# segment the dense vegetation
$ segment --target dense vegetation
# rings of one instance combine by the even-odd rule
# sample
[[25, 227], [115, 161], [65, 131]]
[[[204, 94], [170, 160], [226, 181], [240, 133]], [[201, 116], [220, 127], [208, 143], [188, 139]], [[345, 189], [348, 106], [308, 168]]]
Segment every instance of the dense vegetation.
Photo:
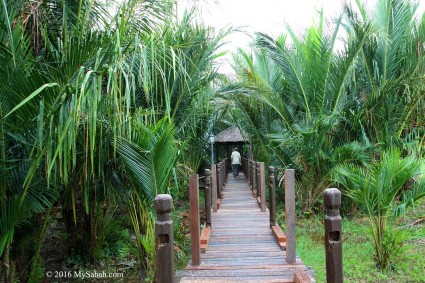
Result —
[[[6, 282], [41, 282], [45, 277], [46, 241], [61, 240], [67, 268], [87, 268], [87, 264], [109, 265], [116, 259], [134, 269], [135, 276], [151, 282], [154, 277], [154, 216], [151, 199], [158, 193], [171, 193], [178, 207], [187, 204], [187, 177], [208, 165], [208, 135], [227, 125], [236, 124], [248, 134], [255, 158], [281, 168], [295, 168], [297, 172], [297, 206], [302, 217], [321, 212], [321, 192], [330, 185], [338, 186], [344, 193], [344, 213], [352, 215], [355, 208], [360, 208], [369, 221], [374, 241], [375, 260], [380, 269], [390, 266], [403, 240], [397, 221], [414, 202], [425, 195], [425, 184], [419, 176], [424, 170], [424, 87], [425, 21], [416, 19], [415, 4], [399, 0], [381, 0], [373, 11], [368, 11], [359, 3], [355, 8], [347, 5], [338, 18], [329, 23], [321, 16], [316, 24], [300, 36], [287, 27], [288, 33], [276, 39], [264, 34], [258, 34], [251, 50], [240, 50], [234, 57], [235, 79], [218, 74], [215, 62], [227, 31], [215, 31], [198, 23], [191, 11], [178, 18], [172, 1], [128, 0], [117, 8], [118, 12], [111, 15], [104, 3], [93, 0], [1, 1], [0, 19], [0, 278]], [[187, 254], [185, 215], [176, 209], [174, 217], [176, 225], [176, 254], [179, 259]], [[344, 40], [342, 48], [337, 46], [342, 33]]]
[[[204, 154], [203, 137], [208, 130], [212, 111], [209, 103], [212, 93], [210, 86], [218, 76], [212, 63], [222, 36], [214, 34], [212, 30], [196, 24], [189, 12], [178, 20], [174, 13], [174, 3], [166, 1], [127, 1], [120, 6], [115, 16], [110, 16], [103, 3], [95, 1], [2, 1], [0, 35], [2, 63], [0, 69], [1, 157], [0, 270], [5, 282], [30, 279], [39, 283], [45, 274], [32, 274], [41, 266], [40, 257], [43, 239], [52, 221], [58, 217], [65, 222], [66, 251], [74, 263], [97, 262], [120, 253], [129, 254], [124, 247], [109, 247], [122, 238], [129, 245], [134, 235], [138, 265], [152, 278], [154, 254], [152, 199], [156, 194], [171, 192], [175, 198], [184, 194], [188, 174], [197, 170]], [[127, 233], [123, 235], [115, 232], [127, 228]], [[183, 154], [189, 149], [191, 155]]]
[[[367, 11], [358, 0], [355, 7], [346, 5], [338, 18], [329, 24], [321, 15], [317, 20], [317, 24], [308, 29], [303, 36], [296, 35], [288, 26], [288, 34], [275, 39], [265, 34], [258, 34], [251, 53], [241, 49], [235, 57], [238, 82], [228, 87], [225, 98], [234, 105], [232, 117], [237, 117], [237, 121], [250, 135], [253, 144], [254, 156], [282, 168], [296, 168], [298, 175], [297, 204], [300, 211], [307, 215], [321, 210], [321, 195], [325, 187], [338, 186], [346, 197], [344, 204], [346, 212], [358, 207], [369, 217], [374, 242], [376, 263], [382, 268], [388, 267], [393, 254], [399, 251], [401, 230], [394, 228], [394, 222], [421, 197], [425, 196], [425, 181], [420, 177], [424, 169], [424, 81], [425, 21], [416, 19], [416, 5], [406, 1], [379, 1], [374, 11]], [[337, 38], [344, 36], [343, 48], [338, 47]]]

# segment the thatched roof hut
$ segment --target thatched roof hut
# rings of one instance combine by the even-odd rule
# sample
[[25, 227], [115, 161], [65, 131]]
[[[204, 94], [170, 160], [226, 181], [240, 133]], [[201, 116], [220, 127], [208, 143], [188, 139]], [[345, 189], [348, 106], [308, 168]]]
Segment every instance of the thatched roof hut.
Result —
[[215, 140], [214, 144], [215, 150], [217, 157], [221, 160], [224, 158], [229, 158], [231, 153], [232, 149], [235, 148], [243, 155], [247, 155], [247, 149], [244, 145], [248, 144], [248, 136], [237, 127], [233, 126], [226, 129], [221, 132], [215, 136]]
[[241, 132], [239, 128], [235, 126], [226, 129], [221, 132], [215, 136], [215, 143], [222, 144], [243, 144], [248, 142], [247, 135]]

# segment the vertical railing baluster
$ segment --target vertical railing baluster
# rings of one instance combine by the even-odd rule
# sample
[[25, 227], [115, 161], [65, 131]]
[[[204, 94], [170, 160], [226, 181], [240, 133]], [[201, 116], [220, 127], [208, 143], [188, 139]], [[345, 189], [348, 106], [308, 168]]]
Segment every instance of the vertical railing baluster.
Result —
[[217, 168], [216, 164], [212, 164], [211, 173], [211, 186], [212, 198], [212, 202], [213, 212], [217, 212]]
[[261, 196], [261, 185], [260, 168], [260, 162], [256, 162], [255, 164], [256, 174], [256, 179], [257, 197], [257, 202], [260, 206], [261, 200], [260, 202]]
[[191, 244], [192, 266], [200, 265], [201, 261], [200, 235], [200, 225], [199, 202], [199, 178], [197, 174], [190, 176], [189, 186], [190, 190], [190, 222]]
[[295, 173], [293, 169], [285, 169], [285, 198], [286, 220], [286, 262], [291, 264], [296, 262], [296, 241], [295, 226], [296, 222], [295, 213]]
[[264, 212], [266, 211], [266, 202], [265, 183], [265, 166], [264, 162], [259, 162], [259, 183], [260, 199], [260, 203], [261, 211]]
[[252, 166], [251, 170], [252, 174], [252, 190], [255, 196], [257, 194], [256, 191], [257, 184], [256, 183], [256, 163], [253, 159], [252, 162]]
[[246, 161], [245, 176], [245, 177], [248, 181], [248, 185], [252, 185], [250, 183], [249, 168], [249, 158], [247, 158]]
[[269, 209], [270, 215], [270, 226], [276, 226], [276, 203], [275, 190], [276, 192], [275, 186], [275, 182], [274, 167], [269, 165], [268, 170], [269, 190], [269, 196], [270, 200], [269, 201], [270, 205]]
[[205, 205], [206, 219], [206, 223], [207, 227], [211, 227], [211, 171], [208, 169], [206, 169], [205, 172]]
[[217, 164], [217, 191], [218, 199], [220, 199], [222, 198], [221, 194], [222, 178], [222, 171], [221, 162]]

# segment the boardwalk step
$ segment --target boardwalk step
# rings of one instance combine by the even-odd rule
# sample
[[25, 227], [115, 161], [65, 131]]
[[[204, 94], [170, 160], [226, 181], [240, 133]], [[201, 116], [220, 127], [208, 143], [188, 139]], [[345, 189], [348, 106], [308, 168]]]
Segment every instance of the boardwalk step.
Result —
[[294, 271], [290, 270], [262, 269], [246, 269], [242, 270], [200, 270], [192, 271], [194, 270], [179, 272], [176, 275], [180, 278], [180, 282], [188, 283], [199, 282], [289, 282], [294, 282]]

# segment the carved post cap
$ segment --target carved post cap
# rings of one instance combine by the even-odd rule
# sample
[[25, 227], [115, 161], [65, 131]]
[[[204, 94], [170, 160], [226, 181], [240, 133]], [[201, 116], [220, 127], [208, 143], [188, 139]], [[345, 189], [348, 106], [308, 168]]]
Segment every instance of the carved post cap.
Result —
[[341, 193], [338, 189], [334, 188], [329, 188], [324, 191], [324, 199], [325, 205], [327, 209], [337, 209], [340, 207], [341, 203]]
[[209, 169], [205, 169], [205, 174], [206, 176], [210, 176], [211, 174], [211, 170]]
[[154, 208], [157, 214], [161, 214], [170, 213], [172, 209], [173, 205], [173, 201], [171, 195], [167, 194], [158, 194], [154, 199]]
[[275, 168], [273, 166], [269, 166], [268, 169], [269, 174], [274, 174]]

